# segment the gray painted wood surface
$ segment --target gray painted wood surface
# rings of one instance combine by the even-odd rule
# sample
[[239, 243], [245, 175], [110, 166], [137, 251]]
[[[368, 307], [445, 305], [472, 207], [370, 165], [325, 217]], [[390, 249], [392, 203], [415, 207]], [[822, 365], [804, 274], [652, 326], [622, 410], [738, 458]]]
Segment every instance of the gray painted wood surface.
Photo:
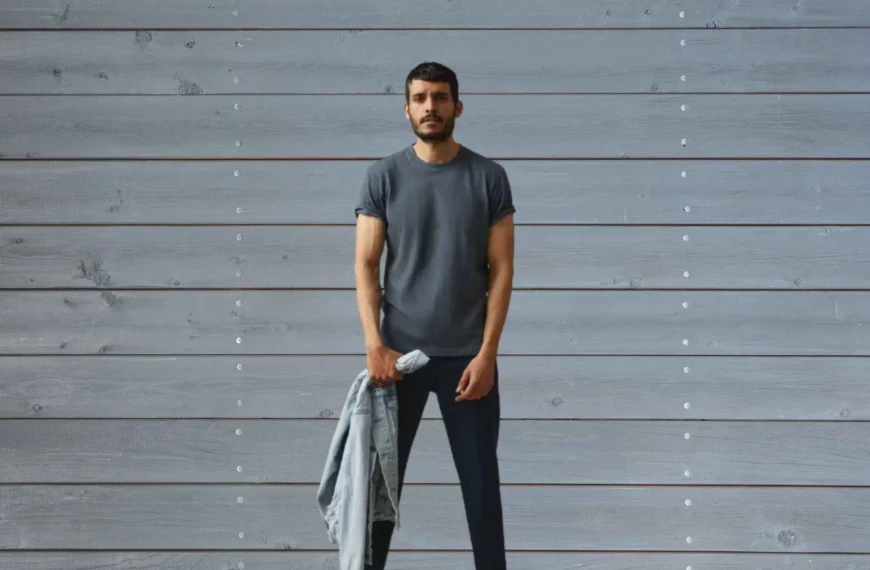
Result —
[[[0, 562], [5, 570], [91, 570], [109, 567], [130, 570], [235, 570], [241, 564], [263, 570], [340, 570], [337, 553], [331, 552], [286, 552], [252, 551], [222, 552], [125, 552], [0, 553]], [[702, 568], [708, 570], [735, 570], [740, 569], [769, 570], [865, 570], [870, 562], [867, 555], [793, 554], [706, 554], [612, 553], [508, 552], [507, 559], [508, 568], [519, 570], [644, 570], [660, 570], [664, 568]], [[397, 551], [390, 553], [389, 564], [398, 568], [422, 568], [434, 570], [475, 570], [471, 552], [417, 552]]]
[[[499, 346], [501, 354], [568, 355], [579, 354], [758, 355], [870, 355], [870, 324], [870, 296], [867, 292], [748, 291], [515, 291], [510, 304], [511, 325], [506, 327]], [[0, 335], [0, 354], [359, 354], [364, 348], [353, 291], [305, 290], [200, 291], [52, 291], [0, 292], [0, 310], [5, 316]]]
[[[870, 461], [870, 422], [853, 422], [843, 427], [842, 422], [626, 421], [512, 421], [502, 421], [498, 448], [501, 484], [532, 484], [807, 485], [865, 485]], [[336, 420], [164, 420], [82, 420], [36, 421], [0, 420], [5, 442], [0, 470], [0, 483], [319, 483]], [[418, 430], [406, 480], [410, 483], [459, 484], [442, 421], [426, 419]]]
[[[518, 208], [517, 277], [499, 362], [503, 425], [500, 453], [510, 568], [805, 568], [870, 569], [870, 481], [867, 477], [870, 405], [866, 236], [870, 209], [868, 115], [870, 3], [857, 0], [702, 0], [685, 5], [660, 0], [443, 3], [230, 1], [82, 0], [0, 1], [0, 296], [0, 568], [15, 570], [337, 568], [315, 507], [315, 483], [350, 380], [366, 365], [350, 275], [353, 211], [365, 167], [413, 140], [401, 110], [404, 74], [421, 59], [443, 60], [457, 69], [466, 110], [456, 129], [459, 141], [503, 163], [511, 179]], [[409, 470], [404, 519], [388, 568], [472, 568], [460, 492], [435, 397], [430, 398]]]
[[[866, 381], [870, 374], [870, 359], [858, 357], [572, 356], [499, 356], [501, 416], [506, 419], [620, 419], [821, 420], [870, 420], [870, 392]], [[365, 367], [364, 356], [280, 356], [216, 355], [175, 357], [115, 356], [50, 356], [4, 357], [0, 388], [0, 418], [337, 418], [351, 379]], [[432, 395], [424, 411], [424, 418], [441, 418], [436, 399]]]
[[[130, 570], [235, 570], [241, 564], [263, 570], [340, 570], [337, 552], [276, 552], [264, 551], [208, 552], [147, 552], [125, 551], [124, 552], [0, 553], [0, 562], [5, 570], [91, 570], [109, 567]], [[664, 568], [702, 568], [707, 570], [865, 570], [870, 563], [867, 555], [797, 554], [736, 554], [584, 553], [562, 552], [508, 552], [507, 559], [508, 568], [519, 570], [644, 570], [660, 570]], [[389, 564], [398, 568], [422, 568], [434, 570], [475, 570], [471, 552], [420, 552], [396, 551], [390, 553]]]
[[[870, 289], [870, 228], [862, 227], [626, 227], [537, 226], [516, 228], [514, 289], [537, 288], [632, 289], [658, 288], [679, 289], [711, 288], [728, 289]], [[261, 227], [255, 226], [161, 228], [65, 227], [0, 228], [0, 266], [0, 288], [122, 288], [135, 287], [228, 288], [232, 287], [353, 288], [354, 226]]]
[[406, 70], [416, 62], [432, 59], [449, 63], [461, 77], [460, 93], [552, 93], [603, 92], [636, 93], [705, 92], [870, 91], [870, 35], [863, 29], [825, 30], [801, 29], [797, 30], [723, 30], [712, 35], [706, 30], [601, 30], [584, 32], [543, 30], [429, 31], [231, 31], [121, 32], [37, 32], [0, 35], [0, 75], [9, 79], [0, 86], [2, 94], [65, 93], [135, 94], [338, 93], [404, 93]]
[[[287, 224], [353, 224], [353, 210], [366, 169], [372, 161], [224, 161], [54, 161], [0, 161], [0, 224], [203, 224], [278, 223]], [[509, 176], [518, 210], [516, 224], [726, 224], [866, 224], [870, 203], [870, 161], [545, 161], [505, 160], [500, 162]]]
[[[870, 532], [870, 488], [815, 487], [528, 486], [505, 486], [501, 490], [504, 508], [506, 546], [512, 550], [726, 551], [796, 553], [810, 552], [853, 553], [866, 549], [866, 538]], [[311, 506], [317, 485], [105, 485], [57, 486], [34, 485], [0, 486], [0, 504], [7, 515], [7, 524], [0, 525], [0, 546], [6, 549], [251, 549], [331, 549], [318, 511]], [[403, 490], [404, 523], [392, 540], [395, 549], [470, 549], [470, 541], [458, 485], [410, 485]], [[55, 531], [57, 520], [72, 521], [61, 533]]]
[[[465, 95], [466, 116], [457, 120], [456, 135], [469, 147], [493, 158], [747, 158], [754, 157], [805, 158], [870, 158], [870, 137], [865, 136], [870, 115], [870, 95], [728, 95], [553, 95]], [[0, 113], [0, 154], [7, 158], [142, 158], [337, 157], [378, 158], [412, 143], [412, 135], [402, 110], [403, 97], [396, 95], [325, 96], [321, 95], [217, 95], [205, 97], [131, 96], [12, 96], [4, 97]]]
[[197, 0], [176, 0], [170, 12], [160, 0], [116, 0], [109, 4], [96, 0], [69, 0], [59, 3], [48, 0], [5, 0], [0, 7], [2, 27], [64, 29], [93, 28], [263, 28], [288, 27], [294, 28], [443, 27], [475, 28], [522, 27], [571, 28], [598, 27], [688, 27], [711, 28], [761, 26], [773, 27], [870, 25], [870, 7], [861, 0], [771, 0], [763, 2], [751, 0], [700, 0], [681, 4], [666, 0], [540, 0], [532, 7], [524, 0], [490, 0], [486, 2], [408, 3], [398, 0], [383, 0], [361, 4], [351, 0], [288, 3], [280, 0], [248, 0], [242, 4], [233, 0], [213, 0], [205, 4]]

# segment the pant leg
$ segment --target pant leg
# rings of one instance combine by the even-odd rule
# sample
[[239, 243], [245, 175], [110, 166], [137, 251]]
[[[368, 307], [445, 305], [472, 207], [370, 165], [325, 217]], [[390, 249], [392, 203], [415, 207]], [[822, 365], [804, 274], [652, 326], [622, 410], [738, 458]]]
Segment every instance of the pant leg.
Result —
[[[406, 373], [403, 380], [396, 381], [398, 412], [398, 459], [399, 465], [398, 498], [400, 502], [404, 481], [406, 468], [414, 439], [428, 399], [431, 383], [424, 372], [429, 364], [414, 373]], [[364, 566], [365, 570], [384, 570], [395, 526], [393, 521], [375, 521], [372, 527], [372, 564]]]
[[473, 552], [476, 570], [505, 570], [506, 562], [499, 470], [497, 456], [500, 416], [500, 398], [498, 386], [498, 369], [496, 364], [494, 384], [489, 393], [480, 399], [456, 402], [456, 388], [471, 357], [446, 359], [437, 379], [436, 393], [460, 483]]

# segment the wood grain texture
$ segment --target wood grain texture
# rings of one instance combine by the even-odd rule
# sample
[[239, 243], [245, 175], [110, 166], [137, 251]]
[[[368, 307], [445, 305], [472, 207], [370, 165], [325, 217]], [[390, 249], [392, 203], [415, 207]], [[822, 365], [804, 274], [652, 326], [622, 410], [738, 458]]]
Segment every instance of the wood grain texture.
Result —
[[[869, 485], [867, 474], [870, 463], [870, 422], [562, 421], [535, 420], [531, 421], [501, 421], [498, 451], [502, 484], [839, 485]], [[0, 427], [6, 442], [0, 467], [0, 483], [318, 483], [337, 421], [317, 420], [61, 420], [55, 421], [1, 420]], [[424, 420], [417, 433], [406, 481], [416, 483], [459, 484], [442, 421]], [[238, 464], [245, 466], [241, 474], [235, 470]]]
[[[110, 32], [72, 32], [58, 31], [0, 34], [0, 75], [7, 79], [0, 86], [1, 94], [178, 94], [182, 95], [258, 93], [404, 93], [406, 75], [417, 62], [429, 60], [448, 62], [460, 79], [461, 93], [545, 93], [792, 92], [845, 92], [870, 90], [870, 35], [860, 29], [804, 30], [661, 30], [555, 31], [551, 30], [411, 31], [165, 31], [149, 33], [145, 43], [142, 31]], [[553, 58], [554, 53], [575, 55]]]
[[[524, 161], [506, 160], [499, 162], [507, 171], [518, 210], [517, 224], [865, 224], [870, 206], [870, 161]], [[354, 223], [353, 210], [366, 169], [372, 161], [114, 161], [98, 162], [0, 161], [0, 224], [87, 224], [280, 223], [285, 224]]]
[[[870, 420], [870, 395], [866, 380], [870, 375], [870, 360], [862, 357], [743, 357], [543, 356], [539, 357], [499, 356], [501, 416], [505, 419], [688, 419], [791, 420]], [[178, 357], [51, 356], [3, 357], [0, 381], [0, 418], [337, 418], [351, 381], [366, 366], [363, 356], [244, 356], [214, 355]], [[423, 417], [435, 419], [442, 417], [435, 397], [430, 397]]]
[[[465, 95], [465, 112], [457, 121], [456, 138], [471, 149], [493, 158], [745, 158], [755, 157], [804, 158], [870, 158], [870, 138], [863, 136], [870, 117], [870, 95], [722, 95]], [[412, 142], [413, 134], [402, 112], [403, 97], [396, 95], [321, 96], [307, 95], [217, 95], [205, 97], [129, 96], [6, 96], [0, 115], [0, 153], [7, 158], [142, 158], [337, 157], [378, 158], [397, 151]]]
[[[589, 550], [716, 551], [855, 553], [866, 551], [870, 534], [870, 488], [665, 487], [626, 487], [506, 486], [502, 488], [506, 544], [510, 550]], [[8, 522], [0, 527], [0, 544], [5, 549], [200, 549], [233, 548], [256, 550], [293, 549], [332, 549], [316, 506], [314, 485], [239, 485], [223, 486], [157, 485], [0, 486], [0, 503]], [[459, 486], [408, 486], [403, 493], [403, 526], [395, 533], [392, 549], [471, 549]], [[64, 524], [65, 533], [57, 532], [57, 524]]]
[[360, 5], [352, 0], [331, 0], [320, 2], [297, 2], [290, 5], [279, 0], [248, 0], [242, 5], [232, 0], [213, 0], [206, 5], [195, 0], [179, 0], [173, 3], [173, 11], [167, 11], [160, 0], [116, 0], [108, 5], [97, 0], [68, 0], [60, 4], [49, 0], [5, 0], [0, 8], [0, 20], [6, 28], [78, 29], [83, 28], [261, 28], [290, 27], [294, 28], [449, 27], [467, 28], [530, 27], [578, 28], [583, 27], [689, 27], [712, 28], [758, 26], [786, 27], [809, 26], [847, 26], [870, 25], [870, 8], [860, 0], [774, 0], [761, 3], [749, 0], [701, 0], [680, 6], [664, 0], [634, 0], [597, 2], [593, 0], [543, 0], [536, 2], [533, 11], [523, 0], [496, 0], [483, 3], [416, 3], [409, 5], [399, 0], [381, 0]]
[[[127, 570], [206, 570], [238, 568], [239, 563], [262, 570], [340, 570], [337, 552], [265, 552], [261, 551], [191, 552], [135, 552], [58, 552], [0, 552], [0, 563], [5, 570], [98, 570], [109, 567]], [[655, 570], [692, 567], [713, 570], [864, 570], [870, 562], [867, 555], [791, 554], [697, 554], [693, 553], [661, 554], [655, 553], [507, 552], [508, 568], [520, 570]], [[475, 570], [471, 552], [451, 552], [399, 551], [389, 553], [389, 564], [399, 568], [415, 568], [429, 570]]]
[[[702, 288], [741, 289], [785, 288], [790, 289], [870, 289], [870, 256], [865, 244], [870, 243], [870, 228], [862, 227], [637, 227], [523, 227], [516, 228], [514, 288], [642, 289], [647, 288], [687, 289]], [[354, 288], [354, 226], [265, 227], [234, 226], [214, 228], [208, 227], [104, 227], [90, 228], [0, 227], [0, 266], [0, 288], [221, 288], [250, 287], [315, 288]]]
[[[870, 355], [870, 318], [870, 296], [867, 292], [619, 291], [515, 291], [512, 296], [508, 318], [500, 345], [501, 354], [546, 355], [602, 354], [723, 355]], [[0, 354], [360, 354], [364, 348], [354, 291], [102, 291], [0, 292], [0, 313], [4, 314], [4, 327], [0, 329]]]

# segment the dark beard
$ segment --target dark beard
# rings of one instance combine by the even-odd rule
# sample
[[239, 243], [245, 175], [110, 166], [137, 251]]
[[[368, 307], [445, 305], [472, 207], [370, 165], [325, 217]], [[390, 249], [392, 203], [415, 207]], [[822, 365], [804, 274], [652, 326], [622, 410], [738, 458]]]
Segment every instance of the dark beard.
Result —
[[451, 117], [447, 119], [444, 119], [441, 124], [445, 127], [439, 133], [426, 133], [422, 132], [412, 123], [412, 129], [417, 137], [418, 137], [425, 142], [442, 142], [448, 140], [453, 133], [455, 126], [455, 117]]

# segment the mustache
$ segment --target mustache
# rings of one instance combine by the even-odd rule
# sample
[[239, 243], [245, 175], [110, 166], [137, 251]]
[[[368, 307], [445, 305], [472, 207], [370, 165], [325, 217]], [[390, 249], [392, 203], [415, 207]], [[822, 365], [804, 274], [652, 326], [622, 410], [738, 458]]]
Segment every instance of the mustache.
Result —
[[433, 122], [443, 122], [443, 121], [440, 117], [433, 115], [427, 115], [421, 119], [420, 123]]

